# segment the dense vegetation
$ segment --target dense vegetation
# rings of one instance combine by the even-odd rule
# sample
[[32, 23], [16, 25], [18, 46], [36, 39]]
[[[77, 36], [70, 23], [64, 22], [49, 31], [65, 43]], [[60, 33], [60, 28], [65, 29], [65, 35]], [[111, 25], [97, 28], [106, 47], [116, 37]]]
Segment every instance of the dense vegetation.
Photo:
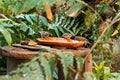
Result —
[[[119, 34], [120, 28], [120, 2], [109, 0], [93, 0], [91, 1], [87, 0], [81, 1], [83, 0], [24, 0], [26, 1], [20, 0], [0, 0], [0, 46], [10, 45], [13, 43], [18, 43], [22, 40], [37, 40], [35, 39], [41, 36], [40, 32], [45, 31], [49, 32], [51, 37], [52, 36], [60, 37], [65, 33], [70, 33], [74, 35], [86, 37], [90, 42], [92, 44], [89, 46], [91, 49], [92, 54], [93, 52], [93, 74], [91, 75], [87, 73], [84, 74], [84, 78], [89, 77], [93, 78], [93, 80], [115, 80], [120, 79], [119, 71], [120, 67], [114, 67], [117, 65], [119, 66], [119, 53], [120, 41], [119, 43], [120, 38]], [[44, 76], [46, 80], [52, 80], [53, 78], [57, 80], [57, 75], [56, 65], [52, 65], [56, 63], [56, 57], [48, 56], [48, 60], [44, 58], [42, 52], [41, 54], [42, 56], [38, 56], [34, 58], [29, 62], [20, 66], [23, 66], [19, 68], [14, 72], [10, 74], [16, 74], [11, 76], [9, 75], [3, 77], [3, 80], [16, 80], [16, 78], [18, 78], [17, 80], [21, 79], [22, 80], [25, 76], [21, 74], [24, 74], [28, 76], [24, 79], [27, 80], [32, 80], [36, 77], [36, 80], [44, 80]], [[68, 75], [68, 65], [73, 66], [73, 55], [70, 55], [68, 51], [65, 57], [62, 53], [57, 55], [57, 59], [59, 57], [64, 68], [64, 77], [69, 80], [74, 80], [72, 76]], [[76, 59], [77, 65], [83, 65], [82, 61], [83, 59], [79, 56], [78, 56], [74, 59]], [[1, 56], [0, 60], [1, 64], [0, 65], [5, 65], [5, 60]], [[35, 61], [40, 60], [41, 64], [42, 65], [40, 65]], [[4, 70], [5, 66], [1, 67], [0, 68], [1, 71]], [[79, 73], [74, 73], [76, 74], [80, 73], [79, 72], [79, 68], [75, 70]], [[54, 66], [54, 70], [50, 68]], [[31, 69], [35, 69], [32, 72]], [[66, 57], [66, 56], [70, 56], [71, 57]], [[75, 80], [79, 80], [80, 79], [75, 79]], [[32, 74], [36, 73], [36, 75]], [[79, 62], [80, 59], [80, 64]], [[38, 66], [33, 66], [36, 65]], [[56, 72], [55, 74], [53, 73]]]

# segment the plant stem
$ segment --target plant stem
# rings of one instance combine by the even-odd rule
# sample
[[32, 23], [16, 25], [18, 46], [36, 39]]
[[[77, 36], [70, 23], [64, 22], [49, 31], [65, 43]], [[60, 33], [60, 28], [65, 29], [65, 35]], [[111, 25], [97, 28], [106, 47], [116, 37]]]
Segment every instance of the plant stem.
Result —
[[117, 19], [112, 21], [111, 22], [108, 26], [107, 24], [107, 26], [102, 33], [98, 38], [96, 42], [94, 43], [89, 52], [84, 59], [84, 61], [85, 61], [87, 57], [91, 54], [92, 51], [96, 46], [104, 35], [105, 33], [108, 29], [109, 28], [114, 24], [119, 21], [120, 21], [120, 18]]

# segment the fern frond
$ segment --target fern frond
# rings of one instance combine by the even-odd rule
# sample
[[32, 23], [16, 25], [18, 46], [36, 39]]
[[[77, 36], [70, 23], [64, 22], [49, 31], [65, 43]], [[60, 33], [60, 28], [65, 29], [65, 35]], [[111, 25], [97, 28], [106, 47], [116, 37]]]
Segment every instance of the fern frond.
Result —
[[83, 70], [83, 66], [84, 62], [82, 57], [80, 56], [82, 55], [77, 55], [76, 57], [75, 55], [76, 64], [77, 62], [77, 67], [78, 71], [79, 71]]
[[69, 66], [73, 66], [73, 55], [70, 53], [65, 53], [59, 52], [58, 55], [61, 59], [61, 64], [62, 62], [63, 69], [65, 80], [67, 79], [68, 72], [68, 68]]
[[76, 19], [73, 19], [68, 27], [69, 30], [72, 26], [74, 26], [75, 20]]
[[51, 68], [48, 61], [45, 57], [41, 56], [40, 56], [39, 60], [40, 60], [41, 65], [43, 68], [45, 76], [45, 80], [52, 80], [52, 75]]
[[67, 18], [67, 20], [64, 26], [63, 27], [67, 28], [65, 27], [69, 26], [70, 22], [71, 22], [71, 18]]
[[48, 54], [48, 58], [47, 56], [49, 64], [50, 68], [50, 69], [52, 73], [52, 75], [54, 71], [56, 66], [56, 62], [57, 60], [55, 56], [53, 54], [51, 57], [51, 54]]
[[54, 18], [55, 17], [54, 21], [55, 19], [54, 24], [57, 24], [59, 20], [59, 18], [58, 14], [55, 14]]

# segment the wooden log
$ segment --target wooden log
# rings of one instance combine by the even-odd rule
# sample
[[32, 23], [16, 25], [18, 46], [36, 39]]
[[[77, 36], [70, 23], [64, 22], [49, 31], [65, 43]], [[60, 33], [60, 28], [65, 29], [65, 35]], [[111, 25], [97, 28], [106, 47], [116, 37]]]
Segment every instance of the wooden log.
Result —
[[[7, 46], [0, 48], [0, 55], [6, 56], [9, 57], [13, 57], [19, 59], [31, 59], [34, 55], [38, 55], [40, 50], [47, 50], [48, 49], [48, 51], [45, 52], [49, 54], [49, 50], [48, 48], [37, 47], [32, 47], [31, 45], [31, 47], [24, 45], [25, 46], [21, 45], [23, 46], [19, 45], [16, 46], [19, 46], [20, 47], [16, 47], [8, 46]], [[88, 54], [89, 50], [90, 49], [84, 48], [86, 49], [80, 49], [78, 50], [74, 49], [76, 50], [70, 49], [60, 49], [62, 50], [56, 49], [52, 49], [50, 47], [50, 50], [52, 50], [51, 53], [56, 54], [59, 52], [69, 52], [73, 53], [74, 56], [79, 55], [84, 56]], [[24, 47], [26, 49], [20, 48], [18, 48], [21, 47]]]
[[13, 47], [23, 48], [24, 49], [28, 49], [33, 51], [44, 50], [49, 51], [47, 50], [52, 50], [53, 48], [46, 46], [41, 45], [31, 46], [18, 44], [12, 44]]
[[25, 62], [30, 60], [19, 59], [11, 58], [12, 57], [7, 57], [7, 74], [8, 74], [12, 71], [17, 69], [17, 68], [20, 64]]
[[13, 47], [8, 46], [4, 46], [6, 47], [0, 48], [0, 55], [8, 57], [10, 57], [18, 59], [31, 59], [33, 56], [38, 55], [38, 51], [30, 51], [25, 49]]
[[85, 72], [93, 73], [92, 72], [92, 54], [88, 54], [90, 55], [86, 58], [85, 63]]
[[[25, 61], [30, 59], [34, 56], [39, 54], [39, 50], [40, 52], [43, 48], [43, 50], [47, 50], [48, 46], [46, 49], [46, 47], [42, 48], [40, 46], [38, 47], [32, 47], [31, 45], [31, 47], [24, 45], [25, 46], [21, 45], [23, 46], [19, 45], [13, 45], [17, 47], [7, 46], [0, 48], [0, 55], [8, 57], [7, 58], [7, 66], [8, 64], [7, 69], [8, 67], [7, 72], [9, 73], [11, 71], [16, 69], [18, 65]], [[53, 55], [54, 54], [55, 55], [59, 52], [68, 52], [68, 51], [72, 53], [73, 53], [74, 56], [80, 55], [84, 57], [85, 56], [88, 54], [90, 49], [86, 48], [74, 49], [62, 49], [50, 48], [49, 46], [49, 49], [53, 50], [51, 51]], [[91, 54], [86, 58], [85, 65], [85, 72], [89, 72], [92, 73], [92, 54]], [[49, 50], [44, 53], [52, 54], [51, 53], [49, 51]], [[62, 73], [61, 73], [58, 75], [62, 75]], [[59, 65], [61, 64], [57, 65], [60, 67]], [[60, 73], [60, 68], [59, 71]], [[62, 80], [62, 78], [60, 79]]]

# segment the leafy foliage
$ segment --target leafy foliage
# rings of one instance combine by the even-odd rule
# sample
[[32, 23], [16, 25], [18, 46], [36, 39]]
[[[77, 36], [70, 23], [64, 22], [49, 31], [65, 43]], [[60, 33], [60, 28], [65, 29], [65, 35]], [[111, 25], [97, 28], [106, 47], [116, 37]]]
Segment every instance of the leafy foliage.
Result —
[[[104, 19], [102, 18], [107, 16], [101, 16], [106, 8], [111, 6], [111, 4], [109, 4], [111, 0], [103, 0], [98, 2], [100, 3], [94, 6], [95, 9], [92, 9], [88, 4], [81, 0], [29, 0], [24, 0], [26, 1], [20, 0], [0, 0], [0, 13], [1, 11], [0, 21], [1, 25], [0, 26], [0, 37], [1, 43], [3, 43], [5, 39], [6, 41], [9, 45], [13, 42], [13, 43], [17, 43], [21, 40], [28, 40], [32, 39], [36, 40], [37, 37], [40, 37], [40, 31], [47, 31], [53, 36], [61, 37], [62, 34], [67, 32], [72, 34], [74, 35], [78, 35], [83, 36], [90, 40], [93, 43], [97, 44], [94, 48], [96, 49], [92, 49], [93, 53], [98, 53], [93, 56], [96, 62], [94, 66], [95, 72], [96, 73], [100, 73], [99, 77], [97, 74], [97, 79], [100, 79], [100, 77], [111, 80], [112, 79], [119, 79], [119, 73], [115, 74], [114, 73], [110, 73], [110, 68], [109, 70], [108, 66], [112, 65], [110, 60], [114, 54], [118, 54], [119, 52], [119, 45], [115, 40], [114, 42], [114, 38], [120, 40], [119, 31], [119, 23], [114, 24], [116, 25], [111, 25], [114, 27], [108, 27], [110, 23], [116, 21], [114, 20], [119, 19], [120, 15], [119, 9], [118, 8], [118, 14], [116, 9], [116, 16], [113, 17], [115, 18], [106, 18]], [[47, 79], [45, 80], [53, 79], [53, 74], [56, 73], [56, 61], [57, 63], [56, 57], [54, 58], [50, 55], [46, 58], [42, 55], [43, 56], [38, 58], [38, 57], [34, 60], [30, 62], [23, 65], [21, 70], [21, 68], [20, 68], [16, 71], [14, 76], [5, 76], [4, 78], [13, 80], [14, 79], [19, 79], [23, 80], [24, 76], [26, 80], [31, 80], [35, 79], [38, 80], [38, 79], [42, 80]], [[60, 53], [57, 58], [59, 57], [61, 60], [62, 65], [65, 78], [67, 79], [68, 74], [69, 72], [68, 67], [69, 69], [69, 65], [72, 66], [74, 60], [73, 59], [73, 55], [68, 54], [67, 52], [65, 56], [63, 56], [63, 53]], [[52, 6], [51, 8], [54, 8], [58, 10], [53, 10], [54, 15], [52, 21], [50, 21], [45, 17], [47, 16], [43, 16], [48, 7], [45, 4]], [[77, 65], [77, 71], [81, 71], [81, 70], [78, 66], [84, 67], [82, 66], [83, 62], [81, 56], [76, 56], [75, 58]], [[93, 75], [89, 75], [91, 74], [87, 73], [83, 75], [86, 79], [87, 80], [91, 78], [89, 77], [96, 77]], [[102, 37], [99, 38], [99, 29], [98, 27], [102, 28], [103, 27], [102, 31]], [[105, 60], [107, 64], [106, 68], [106, 65], [96, 65]], [[105, 22], [106, 26], [98, 26], [98, 25], [102, 23]], [[117, 2], [118, 7], [120, 8], [120, 2]], [[39, 74], [34, 75], [32, 74], [37, 73]], [[113, 31], [114, 35], [111, 35]], [[70, 58], [66, 57], [70, 55]]]
[[68, 68], [69, 66], [73, 66], [73, 55], [69, 53], [58, 53], [58, 55], [61, 59], [61, 62], [63, 66], [63, 70], [65, 78], [65, 80], [67, 79], [68, 72]]
[[[12, 42], [11, 33], [13, 33], [15, 32], [8, 28], [10, 26], [12, 26], [16, 24], [10, 19], [5, 16], [6, 15], [1, 14], [0, 16], [2, 17], [0, 20], [1, 25], [0, 26], [0, 31], [2, 35], [3, 35], [5, 39], [9, 46], [10, 45], [11, 45]], [[13, 25], [8, 25], [11, 23], [13, 23]], [[7, 26], [7, 27], [6, 27], [6, 26]]]
[[[29, 62], [23, 64], [18, 67], [18, 69], [12, 72], [8, 75], [1, 77], [0, 76], [0, 80], [17, 80], [15, 79], [20, 80], [34, 80], [32, 79], [37, 80], [53, 80], [53, 78], [55, 78], [53, 74], [55, 71], [57, 67], [58, 69], [57, 64], [59, 63], [57, 63], [60, 58], [60, 61], [63, 67], [63, 71], [65, 79], [68, 80], [70, 79], [67, 79], [68, 75], [68, 74], [70, 71], [68, 70], [70, 66], [72, 67], [76, 67], [73, 64], [74, 60], [73, 59], [73, 55], [68, 51], [64, 52], [66, 53], [58, 52], [57, 55], [55, 55], [49, 52], [49, 53], [44, 52], [40, 52], [40, 55], [35, 57]], [[79, 62], [83, 63], [78, 59], [75, 60], [75, 61], [81, 63]], [[84, 63], [80, 65], [81, 66], [83, 66]], [[75, 63], [78, 65], [80, 64]]]

